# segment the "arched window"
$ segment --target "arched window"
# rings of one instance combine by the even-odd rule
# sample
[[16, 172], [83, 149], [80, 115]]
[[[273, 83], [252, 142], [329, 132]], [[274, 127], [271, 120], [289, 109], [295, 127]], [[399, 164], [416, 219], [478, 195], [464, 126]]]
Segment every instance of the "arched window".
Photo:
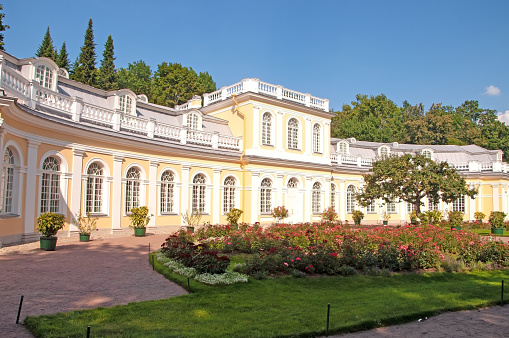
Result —
[[119, 96], [119, 109], [125, 113], [129, 115], [134, 115], [133, 108], [133, 101], [132, 99], [128, 94]]
[[206, 181], [205, 176], [201, 174], [197, 174], [193, 180], [193, 185], [192, 206], [192, 210], [201, 213], [205, 213], [205, 205]]
[[349, 154], [348, 153], [348, 143], [344, 141], [340, 142], [339, 141], [338, 148], [337, 152], [340, 154], [345, 155]]
[[141, 178], [141, 174], [139, 170], [135, 167], [131, 167], [128, 171], [126, 176], [126, 180], [125, 209], [126, 213], [129, 213], [132, 208], [138, 208], [140, 205], [140, 196]]
[[336, 209], [336, 188], [335, 184], [331, 184], [331, 188], [330, 203], [332, 208]]
[[51, 212], [60, 213], [60, 175], [59, 171], [60, 167], [57, 158], [50, 156], [45, 159], [42, 166], [43, 174], [42, 172], [41, 193], [41, 205], [40, 212], [43, 213], [47, 212]]
[[347, 206], [347, 213], [352, 213], [353, 209], [354, 211], [356, 207], [356, 190], [355, 186], [351, 185], [349, 185], [347, 189], [347, 196], [346, 200]]
[[194, 113], [195, 112], [191, 112], [187, 114], [187, 127], [190, 129], [194, 130], [198, 130], [199, 124], [199, 118], [198, 114]]
[[313, 125], [313, 152], [316, 153], [321, 153], [321, 128], [319, 124], [318, 123]]
[[174, 208], [175, 204], [174, 195], [174, 179], [175, 181], [174, 174], [169, 170], [167, 170], [162, 173], [161, 177], [160, 192], [160, 213], [173, 213], [175, 212]]
[[266, 178], [264, 179], [263, 179], [261, 183], [260, 196], [260, 211], [262, 214], [266, 214], [271, 212], [272, 208], [272, 182], [270, 179]]
[[272, 145], [272, 115], [267, 112], [263, 114], [262, 123], [262, 144], [265, 145]]
[[298, 180], [295, 178], [291, 178], [287, 183], [287, 188], [298, 188]]
[[225, 179], [224, 183], [223, 196], [223, 211], [226, 215], [231, 209], [235, 208], [236, 181], [234, 177], [230, 176], [229, 176]]
[[298, 137], [299, 135], [299, 124], [297, 120], [298, 119], [293, 118], [289, 120], [288, 125], [288, 136], [287, 134], [288, 140], [288, 148], [291, 149], [299, 149], [299, 141]]
[[36, 67], [35, 81], [36, 81], [42, 86], [46, 88], [51, 89], [53, 84], [53, 73], [50, 69], [50, 68], [44, 65], [40, 65]]
[[463, 213], [465, 213], [465, 197], [464, 195], [460, 195], [460, 196], [457, 200], [453, 201], [452, 206], [452, 211], [459, 211]]
[[383, 159], [388, 157], [390, 153], [390, 150], [388, 146], [381, 146], [379, 149], [379, 156]]
[[422, 150], [421, 154], [425, 157], [431, 159], [432, 159], [432, 151], [428, 149], [423, 149], [425, 150]]
[[315, 213], [319, 213], [322, 211], [321, 208], [321, 185], [319, 182], [315, 182], [313, 186], [312, 193], [312, 212]]
[[2, 185], [0, 193], [1, 193], [0, 202], [0, 214], [8, 214], [13, 212], [13, 204], [14, 182], [14, 156], [12, 150], [8, 147], [7, 147], [4, 154], [2, 173], [1, 183]]
[[103, 170], [102, 166], [95, 162], [89, 165], [87, 172], [88, 176], [87, 180], [86, 201], [86, 211], [90, 213], [98, 213], [102, 212], [103, 196], [103, 184], [104, 180], [103, 176]]

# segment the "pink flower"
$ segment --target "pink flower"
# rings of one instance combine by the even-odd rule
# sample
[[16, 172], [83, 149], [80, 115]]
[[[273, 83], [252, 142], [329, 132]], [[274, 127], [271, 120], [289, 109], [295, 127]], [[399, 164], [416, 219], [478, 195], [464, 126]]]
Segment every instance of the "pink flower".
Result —
[[296, 259], [297, 260], [301, 260], [298, 256]]
[[289, 266], [288, 263], [284, 262], [284, 264], [285, 266]]

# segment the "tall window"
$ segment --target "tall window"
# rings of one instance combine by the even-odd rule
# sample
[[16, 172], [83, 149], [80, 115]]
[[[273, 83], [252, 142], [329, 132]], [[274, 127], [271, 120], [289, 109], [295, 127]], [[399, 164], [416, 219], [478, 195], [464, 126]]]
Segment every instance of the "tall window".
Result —
[[397, 207], [395, 202], [391, 202], [387, 204], [387, 213], [391, 213], [393, 214], [397, 213]]
[[264, 179], [263, 179], [261, 183], [260, 196], [260, 212], [263, 214], [270, 213], [272, 209], [272, 183], [270, 179], [266, 178]]
[[355, 210], [356, 204], [356, 190], [355, 186], [351, 185], [349, 185], [347, 189], [347, 200], [346, 198], [347, 205], [347, 213], [352, 213], [353, 210]]
[[272, 115], [267, 112], [263, 114], [262, 123], [262, 144], [265, 145], [271, 145], [272, 143], [272, 135], [271, 131], [272, 127]]
[[49, 156], [45, 159], [42, 166], [43, 174], [42, 172], [41, 193], [41, 206], [40, 213], [50, 212], [54, 212], [56, 213], [60, 212], [60, 189], [59, 185], [60, 181], [59, 165], [59, 161], [54, 157]]
[[192, 112], [187, 114], [187, 127], [190, 129], [194, 130], [198, 130], [198, 125], [199, 121], [198, 114]]
[[452, 207], [452, 211], [459, 211], [463, 213], [465, 213], [465, 199], [464, 195], [460, 195], [460, 196], [457, 200], [453, 201]]
[[347, 155], [348, 153], [348, 143], [344, 141], [343, 141], [339, 143], [338, 152], [343, 155]]
[[140, 171], [136, 168], [133, 167], [128, 170], [126, 180], [125, 210], [128, 214], [132, 208], [136, 208], [140, 206], [140, 199], [141, 175]]
[[236, 182], [235, 178], [231, 176], [229, 176], [225, 179], [224, 183], [223, 196], [223, 211], [226, 215], [231, 209], [235, 208], [235, 199], [236, 187], [235, 189]]
[[128, 95], [121, 95], [123, 96], [119, 96], [119, 109], [125, 113], [131, 115], [133, 115], [133, 102], [132, 98]]
[[336, 186], [333, 184], [331, 184], [331, 188], [330, 203], [332, 208], [336, 209]]
[[313, 152], [316, 153], [320, 153], [321, 151], [321, 129], [319, 124], [315, 124], [313, 127]]
[[424, 150], [420, 153], [425, 157], [430, 159], [432, 158], [432, 154], [431, 150], [427, 149]]
[[169, 170], [165, 170], [161, 176], [160, 193], [160, 213], [171, 213], [175, 212], [174, 207], [175, 207], [174, 194], [174, 174]]
[[428, 208], [426, 209], [431, 210], [438, 210], [439, 208], [439, 203], [432, 203], [434, 202], [430, 199], [428, 199]]
[[409, 214], [415, 210], [415, 208], [414, 204], [410, 203], [407, 202], [407, 213]]
[[53, 78], [53, 73], [50, 69], [50, 68], [44, 65], [40, 65], [36, 67], [35, 81], [36, 81], [42, 86], [50, 89], [52, 88]]
[[299, 142], [298, 138], [299, 130], [299, 126], [298, 121], [294, 118], [293, 118], [289, 120], [288, 125], [288, 136], [287, 134], [288, 140], [288, 148], [291, 149], [299, 149]]
[[298, 180], [296, 178], [291, 178], [288, 182], [287, 184], [287, 188], [298, 188]]
[[198, 174], [194, 177], [193, 182], [192, 210], [201, 213], [205, 213], [205, 203], [206, 181], [205, 176], [201, 174]]
[[321, 206], [321, 185], [319, 182], [315, 182], [313, 186], [312, 193], [312, 212], [315, 213], [319, 213], [322, 211]]
[[86, 203], [86, 211], [90, 213], [98, 213], [102, 212], [102, 204], [103, 182], [103, 168], [97, 163], [92, 163], [89, 167], [87, 171], [88, 176], [87, 180]]
[[382, 146], [381, 148], [380, 146], [379, 152], [379, 156], [383, 159], [388, 157], [390, 152], [389, 149], [390, 148], [386, 146]]
[[0, 193], [1, 193], [0, 200], [0, 213], [5, 214], [13, 212], [13, 202], [14, 180], [14, 156], [10, 148], [7, 147], [4, 154], [2, 173], [1, 183], [2, 185]]
[[376, 213], [376, 209], [377, 203], [378, 202], [374, 201], [372, 203], [367, 206], [366, 211], [368, 213]]

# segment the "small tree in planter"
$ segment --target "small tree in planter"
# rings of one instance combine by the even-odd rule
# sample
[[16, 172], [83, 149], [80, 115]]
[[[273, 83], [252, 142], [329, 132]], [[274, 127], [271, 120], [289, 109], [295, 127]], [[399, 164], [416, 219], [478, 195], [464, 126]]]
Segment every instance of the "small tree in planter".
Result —
[[240, 218], [243, 212], [242, 210], [234, 208], [232, 208], [227, 214], [227, 221], [230, 225], [232, 227], [236, 230], [238, 229], [238, 221]]
[[460, 211], [449, 211], [448, 215], [449, 221], [451, 228], [451, 230], [461, 230], [461, 225], [463, 224], [463, 220], [464, 214]]
[[129, 226], [134, 229], [134, 235], [137, 237], [141, 237], [145, 236], [146, 230], [146, 226], [150, 220], [153, 215], [149, 215], [148, 212], [149, 212], [148, 207], [144, 206], [136, 208], [132, 208], [130, 211], [130, 216], [131, 222]]
[[502, 235], [504, 230], [504, 220], [507, 215], [503, 212], [497, 211], [492, 211], [490, 214], [489, 218], [489, 222], [491, 226], [491, 233], [497, 235]]
[[51, 212], [42, 213], [37, 220], [37, 231], [41, 234], [40, 241], [40, 249], [48, 251], [54, 251], [56, 246], [57, 238], [58, 237], [54, 237], [60, 229], [64, 228], [64, 217], [63, 215]]
[[322, 214], [321, 220], [325, 223], [330, 224], [336, 223], [337, 221], [338, 216], [333, 207], [327, 207]]
[[364, 214], [361, 211], [357, 210], [353, 210], [352, 213], [352, 217], [354, 221], [355, 225], [359, 225], [361, 224], [361, 220], [364, 218]]
[[289, 214], [288, 209], [285, 208], [285, 206], [278, 206], [272, 210], [272, 217], [276, 218], [276, 223], [280, 223], [284, 221], [284, 219], [288, 217]]
[[436, 226], [437, 225], [442, 221], [443, 217], [441, 212], [437, 210], [430, 210], [424, 212], [420, 214], [420, 217], [421, 223], [426, 224], [431, 224]]
[[194, 232], [194, 228], [199, 224], [202, 216], [201, 212], [194, 208], [190, 215], [187, 211], [181, 215], [183, 222], [185, 224], [187, 232]]
[[82, 215], [81, 210], [77, 213], [75, 220], [74, 218], [73, 221], [78, 228], [79, 234], [79, 240], [82, 241], [89, 241], [91, 232], [97, 229], [96, 223], [98, 219], [98, 217], [90, 217], [90, 212], [87, 211], [87, 216], [85, 217]]
[[411, 224], [413, 225], [417, 225], [418, 223], [418, 217], [416, 212], [415, 210], [411, 212], [410, 215]]
[[391, 217], [391, 215], [385, 211], [384, 210], [383, 217], [383, 225], [386, 226], [388, 225], [388, 222]]
[[487, 216], [482, 212], [478, 212], [480, 211], [476, 212], [475, 211], [474, 216], [475, 219], [478, 223], [482, 223], [484, 219]]

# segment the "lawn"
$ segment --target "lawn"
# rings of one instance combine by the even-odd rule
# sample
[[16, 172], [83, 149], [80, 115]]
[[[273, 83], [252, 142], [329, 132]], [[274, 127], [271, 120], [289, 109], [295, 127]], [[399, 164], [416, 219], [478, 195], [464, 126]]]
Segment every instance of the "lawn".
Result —
[[[248, 283], [241, 283], [229, 286], [207, 286], [191, 280], [191, 294], [162, 300], [136, 303], [121, 306], [26, 318], [25, 324], [38, 337], [64, 337], [85, 336], [87, 325], [91, 326], [91, 336], [122, 337], [276, 337], [325, 335], [327, 304], [330, 303], [330, 333], [349, 332], [409, 321], [446, 311], [477, 308], [500, 302], [501, 279], [509, 280], [509, 270], [503, 270], [462, 273], [408, 273], [396, 274], [390, 277], [372, 277], [361, 275], [350, 277], [319, 277], [293, 278], [288, 276], [280, 278], [263, 280], [250, 279]], [[187, 287], [187, 279], [169, 272], [167, 268], [156, 262], [156, 269], [169, 278]], [[505, 298], [509, 298], [509, 292], [506, 287]]]

